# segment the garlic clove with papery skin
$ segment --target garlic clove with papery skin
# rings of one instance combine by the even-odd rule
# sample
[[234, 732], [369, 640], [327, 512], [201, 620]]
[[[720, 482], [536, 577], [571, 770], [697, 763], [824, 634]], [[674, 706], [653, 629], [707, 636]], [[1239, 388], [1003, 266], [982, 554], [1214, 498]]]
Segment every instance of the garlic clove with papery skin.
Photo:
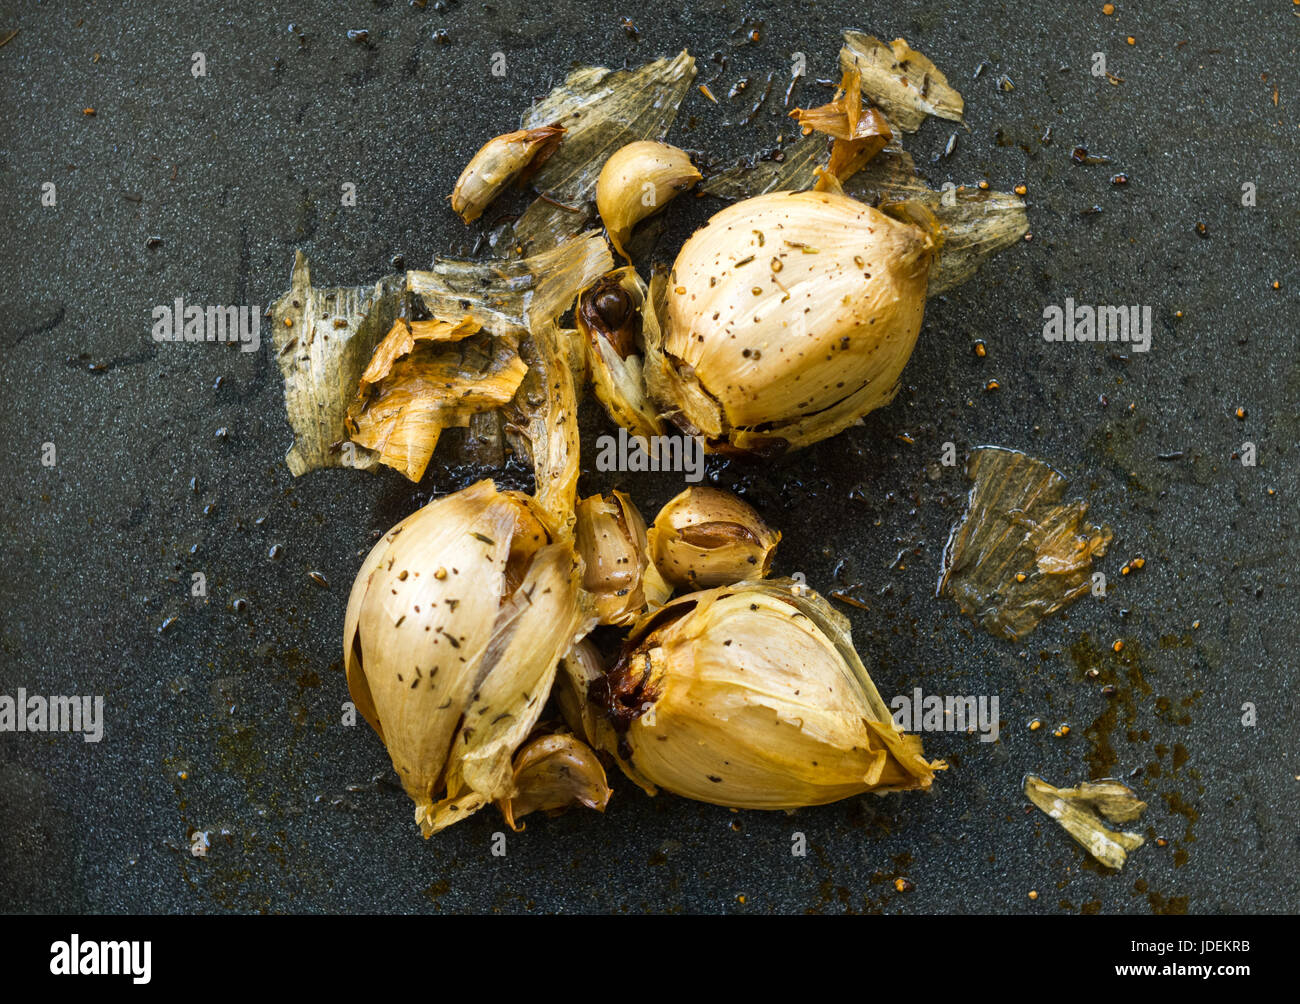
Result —
[[739, 202], [717, 214], [685, 243], [669, 275], [650, 284], [662, 331], [661, 345], [647, 343], [646, 384], [664, 413], [686, 431], [706, 435], [709, 447], [761, 454], [799, 448], [833, 435], [892, 399], [922, 323], [929, 270], [937, 240], [934, 231], [898, 219], [839, 193], [806, 191], [774, 193]]
[[768, 526], [752, 506], [729, 492], [703, 486], [691, 486], [662, 507], [647, 535], [651, 558], [665, 580], [677, 589], [704, 589], [767, 576], [781, 534]]
[[826, 803], [864, 793], [928, 788], [942, 763], [926, 761], [918, 737], [901, 732], [851, 643], [847, 621], [807, 587], [787, 580], [749, 582], [683, 595], [637, 622], [615, 667], [589, 684], [588, 700], [605, 711], [610, 731], [590, 730], [630, 778], [653, 795], [659, 787], [690, 798], [734, 808], [785, 809]]
[[416, 805], [415, 817], [425, 837], [512, 793], [513, 754], [532, 730], [547, 699], [559, 659], [594, 622], [580, 594], [580, 573], [569, 539], [556, 533], [541, 507], [528, 495], [498, 491], [492, 481], [485, 481], [433, 501], [384, 535], [364, 562], [349, 598], [343, 640], [345, 670], [355, 706], [382, 738], [404, 788]]
[[624, 258], [629, 258], [626, 246], [635, 224], [662, 210], [672, 199], [703, 178], [684, 151], [665, 143], [645, 140], [627, 144], [610, 156], [597, 179], [596, 194], [597, 207], [612, 244]]

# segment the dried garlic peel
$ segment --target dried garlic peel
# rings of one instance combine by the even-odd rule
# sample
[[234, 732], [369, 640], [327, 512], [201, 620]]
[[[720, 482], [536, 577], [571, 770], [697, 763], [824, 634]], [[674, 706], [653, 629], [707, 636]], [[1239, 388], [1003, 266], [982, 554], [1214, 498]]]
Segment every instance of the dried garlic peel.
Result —
[[399, 471], [413, 482], [420, 482], [444, 429], [468, 426], [473, 416], [493, 411], [511, 400], [528, 369], [518, 353], [513, 336], [494, 337], [480, 332], [479, 322], [467, 318], [455, 324], [441, 321], [409, 322], [401, 318], [377, 349], [361, 379], [357, 396], [348, 414], [347, 428], [353, 442], [375, 452], [380, 462]]
[[1087, 782], [1075, 788], [1058, 789], [1034, 775], [1026, 775], [1023, 790], [1032, 803], [1061, 825], [1091, 856], [1108, 867], [1119, 871], [1125, 863], [1128, 854], [1144, 844], [1144, 839], [1140, 834], [1109, 829], [1100, 819], [1099, 811], [1114, 822], [1129, 822], [1137, 818], [1147, 807], [1133, 791], [1117, 781]]
[[394, 322], [401, 304], [400, 277], [388, 277], [371, 286], [332, 288], [312, 287], [308, 258], [300, 251], [296, 252], [290, 289], [271, 308], [274, 348], [284, 380], [286, 412], [295, 440], [285, 459], [295, 477], [315, 469], [331, 467], [374, 468], [378, 460], [366, 450], [342, 450], [341, 445], [347, 440], [346, 417], [361, 375], [375, 347]]

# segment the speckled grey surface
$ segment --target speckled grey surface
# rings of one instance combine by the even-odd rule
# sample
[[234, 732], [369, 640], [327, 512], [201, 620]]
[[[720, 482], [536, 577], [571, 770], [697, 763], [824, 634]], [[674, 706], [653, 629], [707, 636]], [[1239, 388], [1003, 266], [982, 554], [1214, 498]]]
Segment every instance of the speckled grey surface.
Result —
[[[67, 735], [0, 734], [0, 908], [9, 911], [774, 911], [997, 912], [1293, 911], [1300, 902], [1296, 812], [1296, 515], [1300, 380], [1296, 343], [1298, 21], [1288, 0], [1248, 5], [1116, 5], [934, 4], [723, 5], [705, 0], [664, 18], [601, 3], [408, 6], [404, 3], [253, 5], [0, 5], [1, 53], [0, 425], [4, 434], [0, 693], [103, 694], [108, 721], [98, 746]], [[435, 464], [418, 491], [394, 473], [318, 472], [294, 481], [281, 461], [290, 441], [268, 336], [256, 356], [218, 345], [156, 345], [148, 335], [152, 306], [173, 301], [266, 305], [286, 287], [294, 248], [306, 248], [318, 283], [374, 281], [398, 252], [414, 267], [472, 240], [443, 200], [465, 159], [577, 62], [637, 63], [690, 46], [723, 107], [690, 93], [673, 137], [720, 158], [768, 147], [786, 125], [779, 105], [792, 51], [806, 52], [811, 77], [833, 76], [841, 28], [909, 38], [967, 97], [967, 123], [950, 158], [937, 160], [954, 128], [933, 120], [907, 142], [931, 182], [1027, 184], [1033, 240], [1000, 256], [973, 282], [932, 303], [899, 399], [845, 435], [773, 466], [715, 468], [719, 484], [736, 484], [785, 534], [776, 567], [826, 589], [858, 582], [869, 611], [843, 606], [883, 693], [999, 694], [1002, 740], [931, 733], [926, 751], [951, 763], [929, 795], [860, 798], [786, 817], [648, 798], [620, 778], [608, 811], [536, 820], [491, 857], [492, 811], [423, 842], [374, 735], [338, 724], [346, 695], [337, 642], [348, 587], [370, 538], [455, 478]], [[942, 545], [966, 493], [959, 469], [927, 477], [944, 442], [1021, 447], [1060, 466], [1115, 532], [1106, 600], [1085, 599], [1017, 645], [987, 637], [933, 591]], [[1019, 793], [1026, 770], [1060, 783], [1138, 769], [1148, 840], [1119, 875], [1104, 873]], [[1152, 351], [1121, 358], [1108, 346], [1045, 344], [1041, 310], [1070, 296], [1080, 303], [1151, 304], [1156, 318]], [[724, 96], [741, 75], [780, 80], [766, 109], [750, 127]], [[650, 515], [681, 486], [669, 476], [627, 475], [622, 481]], [[663, 256], [718, 204], [674, 206]], [[742, 13], [763, 22], [761, 44], [734, 46]], [[1076, 143], [1113, 158], [1109, 166], [1072, 165]], [[188, 833], [212, 832], [208, 857], [190, 856]], [[1245, 440], [1258, 445], [1258, 467], [1232, 459]], [[1121, 84], [1089, 75], [1097, 50]], [[207, 576], [208, 601], [189, 598], [193, 571]], [[340, 184], [357, 184], [358, 207], [340, 207]], [[42, 182], [57, 184], [57, 206], [41, 207]], [[809, 855], [791, 856], [793, 832], [807, 834]], [[494, 51], [507, 55], [505, 78], [488, 73]], [[1256, 184], [1258, 205], [1241, 206], [1242, 183]], [[190, 76], [195, 51], [206, 54], [207, 77]], [[1258, 706], [1258, 725], [1241, 725], [1243, 703]], [[44, 442], [56, 443], [57, 465], [41, 466]], [[823, 93], [805, 80], [795, 102]], [[1135, 554], [1146, 568], [1120, 576]]]

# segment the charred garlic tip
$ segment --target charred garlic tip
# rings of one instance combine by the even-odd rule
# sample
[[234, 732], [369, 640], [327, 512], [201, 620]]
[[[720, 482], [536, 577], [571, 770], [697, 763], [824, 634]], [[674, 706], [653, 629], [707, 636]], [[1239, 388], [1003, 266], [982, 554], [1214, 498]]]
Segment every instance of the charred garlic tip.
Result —
[[485, 481], [436, 500], [410, 516], [380, 539], [362, 566], [349, 597], [343, 639], [345, 669], [353, 704], [383, 740], [402, 785], [415, 804], [415, 819], [426, 837], [513, 793], [514, 753], [529, 736], [547, 699], [559, 659], [590, 625], [579, 597], [579, 582], [570, 542], [555, 540], [543, 509], [527, 495], [498, 491], [491, 481]]
[[524, 178], [536, 171], [558, 145], [566, 129], [557, 124], [531, 129], [521, 130], [498, 136], [487, 142], [473, 157], [460, 176], [450, 197], [453, 210], [468, 224], [477, 219], [491, 202], [513, 181]]
[[584, 564], [583, 588], [594, 597], [598, 622], [602, 624], [629, 624], [649, 606], [653, 608], [662, 605], [670, 591], [648, 558], [646, 526], [642, 517], [627, 495], [616, 490], [604, 495], [595, 495], [579, 501], [576, 510], [575, 547]]
[[613, 245], [624, 258], [628, 258], [626, 245], [635, 224], [664, 208], [673, 198], [699, 181], [702, 176], [685, 152], [664, 142], [638, 141], [622, 147], [609, 157], [599, 175], [596, 187], [597, 207]]
[[769, 527], [749, 504], [728, 492], [708, 487], [690, 487], [662, 508], [648, 534], [651, 558], [665, 580], [677, 589], [702, 589], [765, 577], [769, 573], [773, 555], [782, 534]]
[[589, 701], [604, 709], [613, 736], [611, 751], [629, 777], [651, 793], [659, 787], [694, 799], [736, 808], [782, 809], [827, 803], [866, 792], [928, 788], [938, 764], [925, 761], [919, 738], [901, 733], [852, 646], [846, 623], [812, 591], [785, 581], [747, 583], [682, 596], [637, 623], [615, 668], [589, 685]]
[[930, 231], [892, 217], [842, 194], [804, 191], [774, 193], [742, 201], [717, 214], [685, 243], [663, 288], [661, 359], [647, 345], [648, 384], [661, 409], [685, 428], [709, 435], [712, 447], [759, 453], [778, 448], [796, 449], [835, 434], [892, 399], [920, 329], [935, 238]]

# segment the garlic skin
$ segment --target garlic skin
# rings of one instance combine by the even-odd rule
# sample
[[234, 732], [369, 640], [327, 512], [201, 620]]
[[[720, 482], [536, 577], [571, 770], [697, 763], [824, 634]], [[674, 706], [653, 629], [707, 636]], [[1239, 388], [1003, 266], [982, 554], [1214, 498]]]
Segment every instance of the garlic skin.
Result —
[[656, 404], [647, 396], [643, 371], [643, 357], [647, 340], [658, 341], [657, 318], [645, 308], [649, 290], [634, 268], [629, 266], [608, 273], [579, 295], [574, 313], [578, 331], [582, 334], [595, 395], [611, 419], [631, 432], [650, 440], [665, 432]]
[[583, 588], [592, 595], [599, 623], [605, 625], [624, 625], [632, 623], [648, 606], [652, 609], [662, 605], [671, 591], [649, 559], [647, 548], [647, 532], [644, 520], [630, 498], [623, 492], [615, 490], [608, 494], [591, 496], [578, 502], [576, 509], [575, 548], [584, 565]]
[[537, 170], [558, 146], [565, 129], [557, 124], [517, 131], [495, 137], [482, 146], [460, 175], [450, 197], [452, 209], [468, 224], [477, 219], [491, 202], [512, 182]]
[[625, 247], [635, 224], [660, 211], [679, 194], [701, 180], [702, 176], [685, 152], [669, 144], [646, 140], [627, 144], [610, 156], [601, 170], [596, 187], [597, 208], [613, 245], [623, 258], [630, 259]]
[[784, 809], [827, 803], [862, 793], [928, 788], [941, 764], [925, 761], [919, 738], [900, 731], [850, 642], [847, 622], [807, 587], [788, 581], [749, 582], [683, 596], [642, 619], [633, 630], [619, 663], [589, 690], [590, 699], [604, 708], [620, 736], [612, 751], [627, 775], [652, 795], [660, 788], [697, 800], [735, 808]]
[[678, 590], [705, 589], [767, 576], [781, 534], [768, 526], [753, 507], [729, 492], [703, 486], [691, 486], [678, 495], [661, 509], [647, 535], [650, 555], [663, 578]]
[[516, 821], [534, 810], [557, 814], [572, 805], [579, 804], [603, 813], [612, 794], [603, 768], [594, 750], [573, 735], [558, 733], [540, 735], [531, 739], [519, 750], [514, 760], [514, 795], [497, 803], [507, 824], [516, 832], [525, 828]]
[[922, 323], [930, 265], [936, 245], [935, 235], [835, 192], [777, 192], [745, 200], [718, 213], [685, 243], [670, 274], [651, 284], [651, 299], [659, 313], [663, 343], [646, 362], [647, 387], [667, 415], [688, 432], [707, 436], [711, 449], [764, 453], [796, 449], [835, 434], [892, 399]]
[[556, 534], [542, 508], [528, 495], [499, 491], [489, 479], [429, 503], [385, 534], [364, 561], [349, 597], [343, 637], [344, 663], [352, 701], [383, 741], [405, 790], [415, 803], [415, 818], [425, 837], [472, 814], [487, 803], [509, 797], [513, 790], [512, 756], [532, 730], [547, 699], [559, 659], [593, 623], [580, 597], [579, 575], [570, 540]]

